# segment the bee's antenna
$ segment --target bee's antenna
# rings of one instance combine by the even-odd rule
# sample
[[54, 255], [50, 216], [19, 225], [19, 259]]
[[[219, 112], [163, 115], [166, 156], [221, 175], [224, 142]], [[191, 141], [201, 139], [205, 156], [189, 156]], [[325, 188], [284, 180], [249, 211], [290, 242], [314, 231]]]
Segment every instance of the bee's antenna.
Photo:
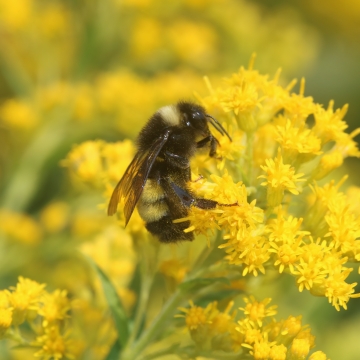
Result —
[[210, 118], [209, 122], [212, 124], [215, 129], [223, 135], [225, 134], [229, 139], [231, 142], [232, 140], [232, 138], [230, 136], [221, 124], [213, 117], [211, 115], [205, 114], [206, 117]]

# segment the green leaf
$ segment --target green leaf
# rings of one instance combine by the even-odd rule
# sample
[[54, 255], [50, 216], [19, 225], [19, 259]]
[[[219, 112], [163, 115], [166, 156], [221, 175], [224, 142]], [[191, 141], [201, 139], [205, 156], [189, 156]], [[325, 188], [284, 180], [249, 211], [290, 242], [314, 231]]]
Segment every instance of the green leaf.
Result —
[[120, 356], [121, 352], [121, 348], [122, 349], [118, 339], [114, 342], [114, 343], [105, 359], [106, 360], [118, 360]]
[[179, 285], [179, 287], [182, 292], [186, 292], [196, 287], [196, 288], [200, 288], [208, 286], [216, 283], [220, 283], [228, 285], [230, 285], [230, 281], [227, 278], [223, 277], [217, 277], [215, 278], [198, 278], [187, 281], [184, 282]]
[[106, 274], [92, 261], [93, 265], [95, 268], [100, 278], [104, 291], [105, 296], [113, 318], [118, 335], [118, 342], [121, 346], [123, 348], [127, 342], [129, 335], [129, 322], [125, 312], [124, 308], [118, 295], [115, 288]]

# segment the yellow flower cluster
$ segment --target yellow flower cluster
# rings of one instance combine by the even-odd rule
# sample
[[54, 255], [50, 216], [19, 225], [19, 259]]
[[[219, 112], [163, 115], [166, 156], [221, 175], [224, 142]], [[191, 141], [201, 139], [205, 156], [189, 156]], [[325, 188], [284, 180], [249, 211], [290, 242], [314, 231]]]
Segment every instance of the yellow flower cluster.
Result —
[[[201, 275], [233, 277], [242, 290], [247, 290], [247, 283], [242, 280], [261, 275], [265, 279], [273, 278], [275, 269], [279, 277], [286, 272], [293, 278], [299, 291], [308, 290], [312, 295], [326, 297], [335, 309], [346, 308], [350, 299], [360, 297], [354, 290], [357, 283], [348, 281], [353, 264], [360, 262], [359, 213], [355, 199], [338, 190], [346, 178], [337, 184], [333, 181], [326, 183], [320, 181], [343, 163], [347, 156], [360, 156], [354, 137], [359, 130], [347, 135], [344, 117], [348, 106], [335, 110], [332, 101], [326, 109], [304, 95], [305, 81], [301, 81], [299, 94], [293, 93], [294, 80], [287, 86], [280, 85], [280, 71], [272, 79], [253, 70], [253, 58], [248, 69], [240, 68], [239, 72], [226, 79], [223, 87], [214, 89], [206, 78], [210, 96], [196, 95], [200, 103], [223, 124], [234, 140], [219, 138], [219, 159], [206, 159], [206, 155], [199, 154], [192, 161], [192, 180], [188, 185], [197, 196], [218, 201], [218, 207], [208, 210], [191, 207], [187, 216], [174, 222], [190, 221], [190, 226], [184, 231], [207, 236], [209, 249], [194, 255], [200, 249], [197, 241], [181, 249], [188, 249], [188, 253], [178, 257], [183, 250], [172, 250], [175, 254], [172, 259], [167, 256], [157, 258], [160, 264], [158, 271], [165, 275], [170, 289], [187, 280], [195, 267]], [[216, 302], [211, 302], [204, 308], [191, 304], [190, 309], [181, 308], [185, 313], [186, 323], [196, 347], [209, 356], [214, 351], [241, 353], [245, 352], [255, 359], [327, 359], [322, 352], [309, 353], [315, 344], [309, 328], [301, 325], [301, 318], [292, 316], [278, 323], [273, 317], [276, 312], [267, 299], [259, 303], [251, 297], [246, 299], [246, 307], [241, 309], [246, 319], [236, 320], [236, 312], [231, 312], [232, 302], [224, 311], [220, 311]], [[85, 142], [73, 148], [63, 163], [76, 178], [104, 189], [104, 194], [107, 201], [115, 184], [121, 177], [134, 155], [134, 144], [128, 141], [113, 143], [98, 140]], [[150, 264], [157, 255], [147, 252], [153, 245], [144, 241], [147, 237], [143, 230], [143, 222], [135, 212], [126, 231], [134, 238], [138, 251], [144, 246]], [[217, 262], [208, 264], [205, 258], [216, 251]], [[354, 186], [351, 191], [358, 197], [360, 190]], [[92, 256], [99, 257], [103, 251], [97, 250]], [[221, 231], [222, 235], [214, 238]], [[106, 237], [101, 241], [106, 244]]]
[[[4, 251], [2, 260], [3, 276], [11, 275], [11, 268], [19, 264], [30, 263], [35, 258], [37, 262], [44, 246], [48, 251], [54, 246], [58, 247], [56, 251], [51, 250], [52, 262], [37, 264], [37, 269], [56, 279], [56, 283], [59, 284], [75, 297], [85, 296], [87, 300], [77, 301], [71, 304], [72, 314], [76, 314], [76, 324], [83, 324], [71, 329], [71, 337], [76, 337], [76, 359], [88, 350], [89, 339], [94, 335], [89, 329], [97, 328], [98, 338], [90, 344], [93, 358], [101, 358], [108, 350], [115, 338], [112, 320], [108, 317], [104, 317], [105, 300], [102, 295], [103, 290], [99, 281], [94, 281], [87, 273], [86, 268], [81, 260], [90, 257], [106, 272], [111, 279], [125, 308], [130, 311], [136, 300], [136, 294], [127, 287], [134, 273], [136, 259], [130, 235], [94, 209], [74, 211], [66, 202], [57, 201], [49, 204], [35, 217], [12, 211], [0, 210], [0, 237]], [[20, 277], [19, 283], [12, 293], [6, 290], [0, 292], [0, 301], [3, 305], [0, 309], [2, 322], [0, 326], [1, 338], [9, 343], [31, 344], [28, 353], [31, 357], [31, 350], [38, 349], [37, 353], [40, 359], [48, 360], [56, 351], [64, 358], [62, 350], [68, 347], [67, 343], [70, 336], [66, 326], [69, 301], [65, 291], [57, 290], [50, 292], [44, 291], [44, 286]], [[88, 287], [96, 296], [97, 301], [88, 301]], [[64, 248], [72, 255], [75, 251], [74, 245], [77, 245], [76, 256], [64, 256]], [[77, 238], [77, 244], [69, 245], [66, 238]], [[35, 334], [28, 334], [26, 328], [30, 324], [34, 329]], [[16, 330], [19, 326], [24, 329], [20, 339]], [[137, 231], [144, 233], [144, 227], [139, 223]], [[60, 260], [54, 261], [54, 256], [61, 256]], [[79, 249], [86, 257], [80, 257]], [[11, 303], [7, 295], [11, 293]], [[24, 272], [29, 271], [27, 267]]]
[[[8, 98], [0, 103], [0, 123], [14, 131], [35, 129], [56, 117], [66, 119], [71, 118], [78, 123], [107, 120], [107, 127], [113, 125], [117, 130], [132, 136], [142, 121], [154, 109], [165, 103], [171, 103], [181, 98], [187, 98], [194, 88], [199, 88], [201, 80], [197, 74], [216, 69], [223, 63], [234, 66], [233, 46], [223, 46], [224, 41], [231, 43], [240, 39], [244, 53], [248, 54], [244, 41], [248, 41], [248, 45], [252, 50], [255, 43], [270, 46], [268, 34], [269, 28], [278, 33], [276, 46], [288, 69], [295, 68], [312, 60], [317, 48], [316, 36], [310, 29], [299, 21], [288, 21], [286, 16], [270, 14], [260, 20], [258, 8], [245, 1], [228, 0], [222, 6], [215, 0], [209, 0], [195, 4], [186, 0], [177, 0], [164, 14], [163, 3], [158, 0], [152, 0], [140, 5], [109, 0], [103, 1], [103, 12], [96, 12], [90, 4], [83, 4], [81, 12], [91, 14], [92, 26], [100, 31], [99, 40], [108, 37], [111, 43], [120, 43], [121, 46], [109, 49], [107, 41], [101, 41], [90, 46], [84, 27], [75, 25], [80, 21], [86, 21], [77, 12], [80, 8], [69, 6], [58, 0], [44, 5], [40, 0], [15, 0], [10, 3], [0, 2], [0, 22], [2, 26], [0, 41], [3, 57], [2, 67], [13, 90]], [[97, 48], [104, 58], [100, 61], [95, 54], [89, 57], [100, 63], [99, 69], [114, 68], [114, 64], [122, 64], [123, 68], [104, 73], [97, 72], [94, 83], [78, 78], [74, 80], [69, 76], [88, 56], [85, 46]], [[132, 67], [144, 73], [157, 76], [144, 78], [131, 72]], [[242, 27], [234, 26], [228, 17], [237, 13], [236, 23], [242, 23]], [[290, 48], [297, 54], [290, 58], [286, 55]], [[147, 15], [138, 10], [138, 6], [150, 10]], [[268, 54], [267, 65], [273, 61], [273, 55]], [[29, 26], [32, 22], [38, 25], [29, 31]], [[122, 23], [119, 29], [111, 24]], [[123, 21], [122, 16], [127, 16], [128, 21]], [[221, 42], [219, 38], [219, 28], [222, 34]], [[250, 39], [249, 32], [257, 39]]]
[[271, 299], [267, 298], [260, 302], [256, 301], [254, 297], [244, 297], [245, 307], [239, 307], [239, 313], [235, 310], [230, 313], [235, 303], [229, 302], [224, 311], [219, 311], [217, 302], [210, 303], [204, 308], [196, 305], [190, 300], [190, 308], [179, 308], [186, 315], [177, 315], [177, 317], [185, 317], [186, 325], [192, 340], [201, 351], [220, 351], [237, 354], [236, 356], [259, 360], [263, 359], [276, 360], [292, 359], [297, 360], [327, 360], [326, 355], [320, 351], [309, 354], [315, 345], [314, 341], [315, 337], [311, 334], [308, 326], [301, 323], [301, 316], [296, 317], [291, 316], [284, 320], [278, 321], [274, 318], [277, 313], [276, 306], [269, 306]]
[[55, 201], [44, 207], [37, 218], [32, 217], [27, 214], [19, 212], [2, 209], [0, 209], [0, 234], [2, 239], [6, 240], [10, 243], [16, 243], [24, 245], [29, 245], [34, 247], [40, 244], [46, 235], [61, 232], [69, 222], [69, 206], [65, 202], [59, 201]]
[[39, 243], [42, 237], [42, 230], [40, 225], [33, 219], [30, 216], [23, 214], [7, 210], [0, 210], [0, 234], [2, 234], [7, 238], [24, 244], [28, 244], [33, 245]]
[[125, 171], [129, 163], [132, 159], [135, 153], [135, 149], [133, 143], [130, 141], [125, 141], [121, 143], [109, 144], [103, 141], [99, 140], [97, 141], [87, 141], [76, 147], [69, 153], [67, 157], [62, 163], [62, 165], [68, 167], [72, 173], [85, 182], [96, 184], [98, 181], [102, 186], [104, 181], [117, 181]]
[[[30, 98], [12, 98], [0, 103], [0, 122], [6, 127], [14, 131], [27, 130], [33, 131], [45, 122], [59, 124], [58, 116], [62, 118], [61, 122], [65, 125], [66, 121], [71, 120], [74, 126], [82, 126], [86, 122], [91, 129], [95, 125], [93, 121], [99, 118], [106, 121], [108, 127], [129, 135], [134, 135], [135, 130], [139, 128], [143, 119], [157, 107], [164, 103], [171, 103], [188, 96], [192, 89], [200, 86], [202, 79], [193, 72], [184, 70], [181, 74], [163, 73], [150, 80], [145, 80], [137, 75], [125, 70], [120, 70], [107, 73], [99, 73], [93, 87], [86, 83], [67, 82], [63, 80], [44, 85], [38, 85]], [[154, 91], [159, 88], [168, 89], [163, 92]], [[186, 78], [186, 81], [179, 81]]]
[[[287, 272], [294, 276], [299, 290], [307, 289], [314, 295], [327, 297], [330, 303], [338, 310], [346, 305], [350, 298], [359, 297], [353, 290], [358, 283], [347, 283], [346, 280], [352, 270], [351, 263], [359, 261], [359, 231], [360, 221], [349, 205], [349, 199], [332, 183], [322, 186], [316, 182], [342, 164], [344, 158], [351, 156], [359, 157], [360, 153], [354, 140], [359, 130], [349, 134], [344, 132], [347, 126], [343, 119], [348, 106], [334, 111], [332, 101], [326, 110], [320, 105], [313, 102], [312, 98], [304, 96], [304, 80], [300, 84], [300, 94], [291, 93], [294, 82], [285, 88], [279, 85], [278, 74], [271, 80], [252, 69], [252, 62], [249, 69], [242, 68], [230, 78], [225, 80], [226, 88], [211, 89], [211, 95], [202, 99], [204, 106], [210, 105], [215, 113], [231, 122], [231, 126], [242, 131], [242, 138], [238, 140], [246, 148], [226, 160], [227, 170], [220, 175], [210, 175], [210, 181], [203, 179], [189, 184], [198, 195], [218, 201], [221, 205], [213, 210], [201, 210], [193, 207], [188, 217], [176, 221], [190, 220], [191, 225], [186, 231], [205, 234], [216, 229], [223, 230], [225, 243], [218, 247], [225, 249], [227, 262], [241, 267], [243, 276], [250, 274], [266, 273], [266, 268], [278, 267], [280, 273]], [[311, 128], [308, 123], [309, 116], [313, 116], [315, 123]], [[311, 189], [313, 196], [306, 200]], [[266, 186], [266, 194], [262, 188]]]
[[[25, 345], [33, 349], [35, 357], [41, 359], [75, 359], [74, 353], [73, 342], [70, 337], [70, 330], [68, 322], [70, 307], [71, 309], [70, 301], [65, 290], [56, 290], [51, 293], [45, 290], [45, 284], [40, 284], [34, 281], [20, 276], [17, 285], [9, 290], [0, 290], [0, 311], [1, 315], [0, 328], [0, 337], [11, 339], [20, 345]], [[33, 340], [29, 340], [29, 335], [24, 327], [23, 333], [21, 330], [24, 323], [31, 327]]]

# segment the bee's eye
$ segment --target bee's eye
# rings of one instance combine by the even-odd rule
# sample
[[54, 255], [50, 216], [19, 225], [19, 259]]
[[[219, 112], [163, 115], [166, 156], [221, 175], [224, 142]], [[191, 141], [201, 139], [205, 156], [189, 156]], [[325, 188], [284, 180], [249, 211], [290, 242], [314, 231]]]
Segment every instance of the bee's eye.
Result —
[[202, 115], [200, 112], [196, 111], [194, 112], [193, 112], [191, 116], [193, 117], [191, 118], [195, 120], [199, 120], [204, 117]]

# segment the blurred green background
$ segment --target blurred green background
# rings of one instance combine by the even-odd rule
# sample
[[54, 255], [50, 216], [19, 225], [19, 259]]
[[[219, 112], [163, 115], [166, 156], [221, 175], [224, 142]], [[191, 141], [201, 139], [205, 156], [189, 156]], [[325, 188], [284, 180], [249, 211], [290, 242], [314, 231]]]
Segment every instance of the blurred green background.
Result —
[[[350, 131], [359, 126], [360, 102], [360, 2], [356, 0], [316, 0], [277, 1], [233, 0], [97, 0], [49, 1], [37, 0], [0, 0], [0, 289], [14, 285], [18, 276], [22, 275], [48, 284], [49, 289], [66, 288], [71, 297], [85, 299], [95, 308], [102, 307], [91, 296], [91, 275], [77, 254], [77, 249], [97, 239], [107, 221], [97, 205], [103, 201], [95, 184], [83, 185], [68, 177], [67, 172], [60, 164], [74, 145], [86, 140], [102, 139], [109, 141], [135, 137], [140, 127], [158, 107], [183, 99], [192, 99], [195, 92], [205, 95], [208, 91], [202, 77], [207, 74], [215, 87], [222, 77], [236, 71], [242, 65], [247, 65], [253, 52], [257, 52], [256, 69], [271, 76], [281, 67], [283, 84], [287, 84], [292, 78], [306, 77], [306, 95], [325, 105], [333, 98], [337, 108], [349, 102], [350, 107], [346, 118]], [[360, 318], [359, 303], [356, 299], [349, 303], [349, 310], [338, 313], [323, 300], [289, 289], [283, 283], [264, 291], [278, 303], [283, 316], [303, 314], [305, 323], [310, 324], [317, 338], [317, 348], [323, 350], [331, 359], [356, 360], [359, 353], [357, 341]], [[83, 334], [84, 347], [93, 348], [84, 358], [101, 359], [109, 344], [104, 341], [90, 343], [90, 334]], [[347, 171], [351, 176], [350, 184], [360, 185], [357, 160], [346, 160]], [[1, 348], [5, 357], [16, 358], [5, 346]]]

